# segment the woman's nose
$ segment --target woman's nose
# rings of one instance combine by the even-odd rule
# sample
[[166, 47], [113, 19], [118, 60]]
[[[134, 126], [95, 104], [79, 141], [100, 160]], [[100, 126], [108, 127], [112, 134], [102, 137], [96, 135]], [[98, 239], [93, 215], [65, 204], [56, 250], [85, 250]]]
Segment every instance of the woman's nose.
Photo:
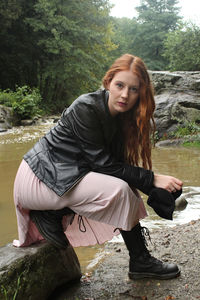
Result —
[[124, 87], [122, 91], [121, 97], [122, 96], [123, 98], [127, 98], [128, 96], [129, 91], [127, 87]]

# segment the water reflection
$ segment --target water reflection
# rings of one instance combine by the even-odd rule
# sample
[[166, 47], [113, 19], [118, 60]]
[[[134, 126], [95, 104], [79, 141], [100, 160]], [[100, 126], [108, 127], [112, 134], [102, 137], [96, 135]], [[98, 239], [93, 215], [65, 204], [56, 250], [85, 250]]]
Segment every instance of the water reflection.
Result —
[[16, 218], [14, 206], [13, 201], [13, 186], [16, 173], [19, 165], [23, 156], [32, 146], [39, 137], [49, 130], [53, 123], [48, 123], [40, 126], [18, 127], [11, 129], [6, 132], [0, 134], [0, 189], [1, 193], [0, 200], [0, 247], [10, 242], [17, 237], [17, 231]]
[[[13, 202], [13, 185], [16, 172], [23, 156], [42, 135], [50, 129], [55, 124], [51, 123], [47, 123], [39, 126], [21, 127], [15, 128], [0, 134], [0, 188], [1, 192], [0, 203], [0, 247], [10, 242], [17, 237], [17, 229], [15, 212]], [[157, 148], [153, 150], [153, 160], [154, 172], [172, 175], [181, 179], [184, 183], [184, 187], [183, 191], [188, 203], [187, 208], [182, 211], [175, 211], [173, 222], [159, 218], [150, 207], [147, 207], [150, 216], [144, 220], [143, 224], [149, 228], [156, 228], [164, 226], [172, 226], [185, 223], [191, 220], [200, 218], [200, 150], [180, 147], [178, 148]], [[102, 248], [98, 246], [96, 247], [88, 247], [88, 249], [77, 249], [77, 251], [82, 258], [80, 260], [87, 260], [87, 263], [97, 250], [101, 252]]]

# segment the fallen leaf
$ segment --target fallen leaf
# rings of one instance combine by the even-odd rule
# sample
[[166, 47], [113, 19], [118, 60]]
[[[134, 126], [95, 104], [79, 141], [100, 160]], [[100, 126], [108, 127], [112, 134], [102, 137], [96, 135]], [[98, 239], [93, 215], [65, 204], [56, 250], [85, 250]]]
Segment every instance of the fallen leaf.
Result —
[[185, 288], [188, 289], [189, 287], [189, 285], [187, 284], [185, 284]]
[[160, 283], [157, 283], [157, 286], [160, 286]]
[[170, 295], [166, 297], [165, 300], [172, 300], [176, 298], [172, 296]]

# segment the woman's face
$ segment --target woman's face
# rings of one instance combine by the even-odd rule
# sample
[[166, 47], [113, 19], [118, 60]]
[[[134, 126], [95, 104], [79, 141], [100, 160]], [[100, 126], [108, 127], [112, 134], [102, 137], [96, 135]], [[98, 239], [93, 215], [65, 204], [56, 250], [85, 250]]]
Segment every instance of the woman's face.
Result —
[[136, 103], [138, 99], [139, 93], [139, 87], [140, 83], [138, 77], [129, 70], [127, 71], [121, 71], [115, 74], [115, 75], [110, 83], [108, 87], [109, 93], [108, 105], [111, 115], [114, 116], [118, 114], [118, 113], [122, 113], [130, 110]]

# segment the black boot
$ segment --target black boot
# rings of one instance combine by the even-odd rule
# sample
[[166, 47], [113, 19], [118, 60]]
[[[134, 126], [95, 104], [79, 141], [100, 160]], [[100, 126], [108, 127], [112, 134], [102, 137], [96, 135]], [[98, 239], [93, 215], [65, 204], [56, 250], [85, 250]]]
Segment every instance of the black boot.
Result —
[[48, 241], [53, 244], [57, 247], [62, 248], [66, 248], [69, 244], [69, 242], [63, 230], [62, 221], [63, 216], [69, 214], [74, 214], [74, 213], [71, 209], [67, 208], [62, 208], [64, 209], [56, 210], [31, 210], [30, 213], [30, 217], [31, 219], [35, 224], [41, 235]]
[[144, 230], [148, 228], [142, 228], [139, 223], [130, 231], [120, 231], [129, 252], [130, 257], [129, 268], [129, 278], [132, 279], [150, 278], [165, 279], [170, 279], [179, 276], [180, 272], [176, 264], [170, 263], [171, 264], [165, 263], [151, 256], [146, 246], [146, 242], [145, 237]]

